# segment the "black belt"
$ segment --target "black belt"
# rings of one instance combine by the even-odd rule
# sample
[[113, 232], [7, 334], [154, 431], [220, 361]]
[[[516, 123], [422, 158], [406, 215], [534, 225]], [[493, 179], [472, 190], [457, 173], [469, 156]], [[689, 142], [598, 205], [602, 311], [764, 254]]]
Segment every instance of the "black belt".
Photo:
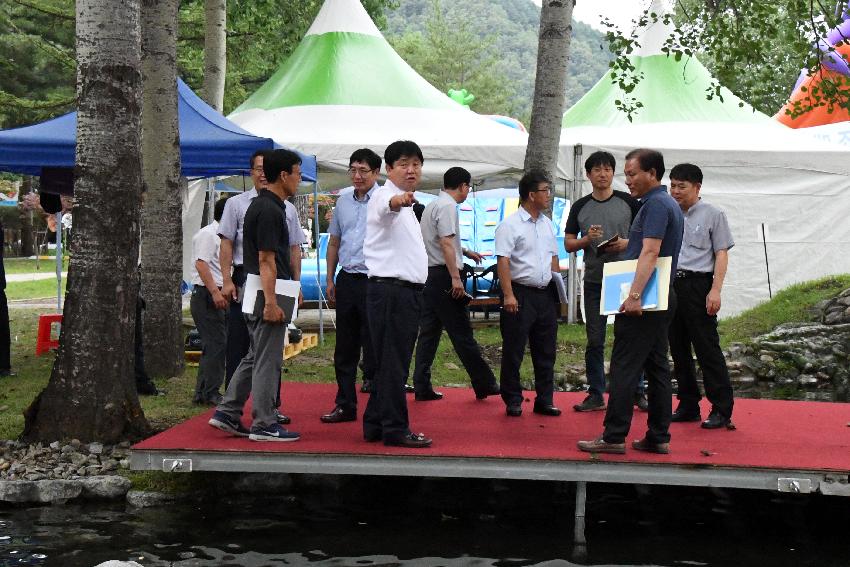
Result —
[[413, 289], [419, 291], [423, 290], [425, 286], [422, 284], [410, 282], [406, 280], [401, 279], [392, 277], [369, 277], [369, 282], [380, 283], [384, 283]]
[[356, 272], [350, 272], [343, 270], [341, 270], [340, 274], [344, 274], [349, 277], [356, 279], [367, 279], [367, 274], [360, 273]]
[[512, 288], [517, 287], [521, 289], [538, 292], [546, 291], [550, 287], [550, 283], [543, 287], [538, 287], [522, 284], [512, 281], [511, 284]]
[[699, 272], [687, 270], [677, 270], [675, 275], [676, 279], [699, 278], [713, 278], [713, 272]]
[[434, 270], [435, 271], [446, 271], [448, 270], [446, 265], [436, 265], [434, 266], [429, 266], [428, 269], [430, 271]]

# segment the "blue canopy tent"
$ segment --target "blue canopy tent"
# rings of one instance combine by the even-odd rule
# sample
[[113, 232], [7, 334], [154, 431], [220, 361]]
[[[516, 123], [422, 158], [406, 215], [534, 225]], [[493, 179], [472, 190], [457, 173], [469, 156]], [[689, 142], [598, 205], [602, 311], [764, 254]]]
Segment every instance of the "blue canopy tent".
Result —
[[[178, 108], [181, 155], [181, 173], [187, 177], [206, 177], [244, 173], [248, 168], [247, 164], [252, 153], [257, 150], [278, 147], [271, 139], [254, 136], [227, 119], [200, 99], [182, 80], [178, 79]], [[0, 171], [40, 176], [42, 167], [75, 167], [76, 129], [76, 111], [65, 115], [31, 126], [0, 131]], [[304, 180], [316, 182], [316, 157], [300, 154], [302, 161], [302, 176]]]

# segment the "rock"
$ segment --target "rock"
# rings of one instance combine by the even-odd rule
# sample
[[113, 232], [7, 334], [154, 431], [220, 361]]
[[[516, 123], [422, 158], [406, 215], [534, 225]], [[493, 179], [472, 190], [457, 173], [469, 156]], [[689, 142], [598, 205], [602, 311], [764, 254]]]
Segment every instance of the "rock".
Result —
[[125, 496], [131, 488], [132, 484], [130, 480], [124, 477], [116, 475], [111, 475], [107, 476], [100, 476], [87, 478], [81, 481], [83, 489], [83, 496], [91, 498], [117, 498]]
[[97, 565], [94, 567], [144, 567], [141, 564], [134, 561], [128, 561], [111, 560], [104, 562]]
[[89, 454], [94, 455], [99, 455], [103, 453], [104, 447], [102, 443], [95, 442], [88, 445], [88, 450]]
[[75, 449], [79, 449], [81, 447], [82, 443], [77, 439], [73, 439], [70, 441], [70, 445], [74, 447]]
[[101, 467], [103, 471], [115, 471], [118, 467], [118, 461], [111, 459], [106, 459], [101, 461]]
[[134, 491], [132, 490], [126, 493], [127, 502], [132, 506], [142, 508], [162, 505], [174, 502], [177, 499], [172, 495], [158, 492], [140, 491]]
[[60, 448], [60, 444], [57, 440], [49, 445], [50, 448], [54, 450], [59, 450]]
[[84, 464], [88, 462], [88, 457], [79, 453], [74, 453], [70, 455], [70, 462], [77, 467], [79, 467]]
[[82, 493], [83, 487], [79, 481], [71, 480], [46, 480], [34, 481], [18, 480], [12, 481], [0, 482], [0, 500], [8, 502], [39, 502], [43, 503], [56, 502], [61, 502], [78, 497]]
[[762, 354], [759, 358], [760, 362], [770, 363], [774, 362], [775, 359], [771, 356], [766, 354]]
[[64, 445], [61, 449], [61, 454], [64, 454], [62, 455], [73, 453], [75, 450], [73, 446], [69, 445]]

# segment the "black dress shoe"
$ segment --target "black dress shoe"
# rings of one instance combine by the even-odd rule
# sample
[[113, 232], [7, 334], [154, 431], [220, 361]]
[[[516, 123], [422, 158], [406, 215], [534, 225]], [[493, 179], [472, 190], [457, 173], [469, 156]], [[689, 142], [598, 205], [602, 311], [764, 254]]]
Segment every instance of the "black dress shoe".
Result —
[[384, 445], [389, 446], [395, 446], [409, 448], [425, 448], [430, 447], [432, 443], [432, 439], [428, 438], [422, 433], [417, 434], [409, 433], [403, 437], [396, 439], [384, 439]]
[[286, 425], [291, 423], [291, 418], [283, 414], [276, 410], [275, 411], [275, 416], [277, 423], [282, 425]]
[[500, 395], [500, 389], [498, 384], [494, 384], [489, 386], [481, 392], [476, 393], [475, 397], [479, 400], [482, 400], [490, 396]]
[[15, 372], [10, 369], [2, 369], [4, 370], [0, 370], [0, 377], [14, 377], [18, 375]]
[[522, 409], [521, 405], [517, 404], [511, 404], [506, 406], [506, 415], [512, 417], [518, 417], [522, 415]]
[[364, 379], [361, 387], [360, 390], [361, 393], [371, 393], [372, 391], [372, 384], [371, 380], [366, 380]]
[[731, 422], [730, 418], [725, 417], [718, 412], [712, 411], [707, 419], [701, 423], [701, 427], [705, 429], [718, 429], [724, 427], [728, 427]]
[[415, 393], [414, 397], [416, 401], [434, 401], [443, 399], [443, 394], [434, 390], [430, 390], [425, 392], [419, 393]]
[[415, 388], [412, 386], [408, 384], [405, 384], [404, 389], [406, 393], [413, 393], [415, 392]]
[[552, 405], [537, 404], [535, 403], [533, 407], [533, 412], [537, 414], [545, 415], [550, 416], [560, 416], [562, 411], [558, 408]]
[[696, 422], [702, 420], [698, 409], [696, 410], [685, 408], [679, 406], [673, 413], [671, 417], [671, 422]]
[[333, 411], [320, 417], [321, 421], [325, 423], [335, 423], [355, 421], [356, 419], [356, 410], [336, 406]]

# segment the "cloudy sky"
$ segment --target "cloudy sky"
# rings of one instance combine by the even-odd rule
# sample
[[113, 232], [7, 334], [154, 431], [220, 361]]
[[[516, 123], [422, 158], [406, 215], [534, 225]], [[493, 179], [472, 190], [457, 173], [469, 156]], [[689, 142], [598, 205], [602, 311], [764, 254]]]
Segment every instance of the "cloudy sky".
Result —
[[[623, 32], [630, 32], [632, 27], [631, 20], [636, 18], [651, 4], [651, 0], [577, 0], [573, 15], [574, 19], [590, 25], [601, 31], [606, 31], [599, 24], [601, 19], [600, 14], [605, 16], [619, 27]], [[535, 4], [540, 5], [542, 0], [532, 0]]]

